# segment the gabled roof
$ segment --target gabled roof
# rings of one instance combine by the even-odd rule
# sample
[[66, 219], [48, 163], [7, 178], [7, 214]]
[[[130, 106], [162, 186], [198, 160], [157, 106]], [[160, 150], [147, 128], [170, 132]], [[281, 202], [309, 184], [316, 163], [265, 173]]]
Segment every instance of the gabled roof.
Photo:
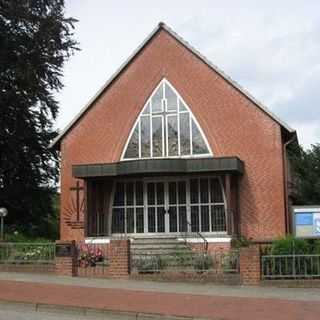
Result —
[[187, 49], [195, 55], [207, 65], [216, 72], [235, 88], [239, 91], [255, 104], [259, 108], [268, 115], [281, 126], [290, 134], [296, 134], [295, 130], [285, 123], [265, 106], [251, 95], [250, 93], [227, 75], [198, 51], [163, 22], [160, 22], [158, 25], [147, 37], [133, 53], [107, 81], [100, 89], [91, 100], [87, 103], [67, 126], [61, 132], [53, 141], [49, 147], [57, 147], [61, 140], [77, 122], [90, 108], [94, 103], [100, 96], [113, 82], [121, 73], [133, 60], [143, 49], [160, 30], [164, 30], [167, 32], [175, 39]]

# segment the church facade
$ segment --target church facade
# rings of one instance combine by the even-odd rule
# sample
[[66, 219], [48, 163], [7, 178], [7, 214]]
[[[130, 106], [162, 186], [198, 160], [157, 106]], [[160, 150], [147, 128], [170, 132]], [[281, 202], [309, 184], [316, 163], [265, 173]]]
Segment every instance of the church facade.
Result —
[[131, 238], [189, 235], [191, 243], [195, 234], [201, 234], [211, 245], [228, 244], [232, 238], [241, 236], [258, 241], [267, 241], [286, 234], [290, 231], [287, 152], [287, 146], [296, 140], [296, 132], [289, 127], [163, 23], [161, 23], [150, 35], [52, 144], [61, 151], [61, 239], [66, 240], [94, 239], [98, 242], [125, 236]]

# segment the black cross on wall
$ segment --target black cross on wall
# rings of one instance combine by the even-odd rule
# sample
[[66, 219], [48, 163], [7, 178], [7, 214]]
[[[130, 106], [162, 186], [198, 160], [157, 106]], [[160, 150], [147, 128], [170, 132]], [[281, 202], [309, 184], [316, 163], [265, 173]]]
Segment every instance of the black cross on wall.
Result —
[[84, 189], [81, 185], [80, 187], [80, 183], [78, 180], [75, 187], [71, 187], [70, 190], [71, 191], [75, 191], [76, 193], [76, 213], [77, 221], [79, 221], [80, 217], [80, 191], [84, 190]]

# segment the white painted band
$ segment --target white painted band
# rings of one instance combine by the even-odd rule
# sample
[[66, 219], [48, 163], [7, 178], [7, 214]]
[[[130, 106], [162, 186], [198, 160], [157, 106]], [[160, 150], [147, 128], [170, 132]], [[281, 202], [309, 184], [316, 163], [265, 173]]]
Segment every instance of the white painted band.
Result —
[[[230, 243], [231, 239], [231, 238], [226, 237], [224, 238], [206, 238], [206, 241], [209, 243]], [[197, 238], [188, 238], [186, 239], [182, 238], [178, 238], [178, 241], [186, 241], [192, 243], [203, 243], [203, 239]]]
[[85, 238], [85, 243], [88, 244], [106, 244], [110, 243], [110, 239], [108, 238], [87, 238], [86, 240]]

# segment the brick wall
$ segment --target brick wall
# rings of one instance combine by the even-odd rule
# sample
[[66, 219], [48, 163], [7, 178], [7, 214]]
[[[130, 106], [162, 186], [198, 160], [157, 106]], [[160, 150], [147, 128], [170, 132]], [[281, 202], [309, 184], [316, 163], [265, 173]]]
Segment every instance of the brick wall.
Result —
[[76, 181], [72, 178], [71, 167], [74, 164], [110, 163], [119, 161], [123, 149], [134, 122], [150, 94], [163, 77], [167, 78], [182, 96], [193, 112], [205, 134], [215, 156], [237, 156], [245, 162], [245, 173], [239, 182], [240, 231], [242, 235], [258, 240], [275, 238], [285, 233], [283, 173], [281, 127], [253, 103], [163, 30], [162, 29], [153, 39], [85, 114], [73, 129], [63, 139], [61, 145], [61, 239], [83, 239], [83, 229], [73, 229], [65, 223], [66, 208], [70, 202], [71, 194], [70, 188]]
[[76, 258], [67, 260], [57, 260], [57, 265], [56, 269], [58, 274], [63, 274], [63, 269], [66, 275], [72, 275], [70, 272], [72, 270], [71, 265], [73, 260], [75, 271], [73, 275], [84, 277], [109, 278], [127, 278], [130, 272], [130, 240], [111, 240], [109, 244], [105, 244], [97, 245], [97, 247], [101, 249], [105, 258], [107, 259], [108, 265], [100, 265], [98, 264], [94, 266], [77, 266], [78, 262]]
[[110, 277], [123, 278], [129, 277], [128, 276], [130, 272], [130, 240], [111, 240], [110, 243], [110, 258], [109, 256], [110, 264], [108, 269], [108, 273]]
[[241, 280], [243, 285], [260, 285], [261, 275], [260, 249], [259, 245], [251, 245], [253, 246], [241, 248], [240, 253], [240, 270]]
[[75, 241], [58, 241], [60, 240], [56, 241], [56, 246], [62, 246], [67, 247], [71, 250], [69, 251], [68, 251], [66, 256], [58, 256], [56, 252], [55, 263], [55, 273], [59, 275], [70, 276], [76, 276], [77, 274], [77, 258], [75, 246]]

